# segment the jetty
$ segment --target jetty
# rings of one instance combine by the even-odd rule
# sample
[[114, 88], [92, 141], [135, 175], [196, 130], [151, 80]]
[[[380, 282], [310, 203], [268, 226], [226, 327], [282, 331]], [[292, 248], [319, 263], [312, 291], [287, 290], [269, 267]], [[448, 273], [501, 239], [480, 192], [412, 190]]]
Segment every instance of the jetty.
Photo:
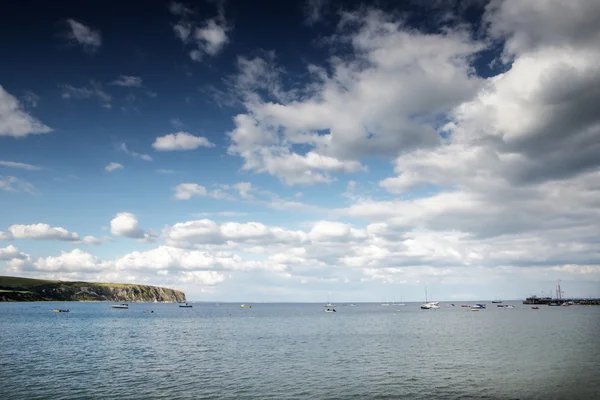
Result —
[[561, 305], [564, 303], [570, 303], [576, 305], [600, 305], [600, 298], [562, 298], [558, 299], [549, 297], [538, 297], [534, 295], [525, 299], [522, 304], [533, 305], [548, 305], [557, 303]]
[[545, 297], [538, 297], [534, 295], [527, 298], [522, 304], [543, 305], [562, 306], [563, 304], [568, 305], [600, 305], [600, 298], [563, 298], [562, 294], [564, 293], [561, 289], [561, 281], [559, 280], [556, 287], [556, 298], [552, 298], [551, 296]]

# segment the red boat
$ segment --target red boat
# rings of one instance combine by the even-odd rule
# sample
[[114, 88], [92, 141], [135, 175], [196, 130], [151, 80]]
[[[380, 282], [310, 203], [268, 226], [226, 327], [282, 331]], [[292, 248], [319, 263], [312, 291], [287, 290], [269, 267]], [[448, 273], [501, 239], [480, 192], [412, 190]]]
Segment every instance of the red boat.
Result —
[[539, 307], [535, 306], [534, 307], [530, 307], [535, 310], [539, 309]]

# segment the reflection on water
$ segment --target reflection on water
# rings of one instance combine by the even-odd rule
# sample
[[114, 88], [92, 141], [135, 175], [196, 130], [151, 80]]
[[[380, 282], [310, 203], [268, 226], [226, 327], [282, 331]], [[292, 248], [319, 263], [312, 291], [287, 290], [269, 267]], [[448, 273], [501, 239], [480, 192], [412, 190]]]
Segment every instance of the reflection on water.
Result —
[[[406, 399], [593, 399], [600, 391], [600, 307], [542, 307], [538, 312], [515, 302], [515, 309], [491, 308], [474, 313], [464, 308], [443, 306], [438, 310], [421, 310], [418, 304], [409, 304], [405, 307], [382, 307], [378, 304], [358, 304], [354, 307], [337, 306], [337, 313], [325, 313], [321, 304], [253, 304], [251, 309], [240, 309], [238, 304], [194, 304], [194, 308], [180, 308], [175, 304], [131, 304], [128, 310], [111, 309], [106, 303], [0, 303], [0, 398], [70, 399], [74, 398], [291, 399], [346, 399], [351, 398]], [[52, 313], [53, 308], [69, 308], [71, 313]]]

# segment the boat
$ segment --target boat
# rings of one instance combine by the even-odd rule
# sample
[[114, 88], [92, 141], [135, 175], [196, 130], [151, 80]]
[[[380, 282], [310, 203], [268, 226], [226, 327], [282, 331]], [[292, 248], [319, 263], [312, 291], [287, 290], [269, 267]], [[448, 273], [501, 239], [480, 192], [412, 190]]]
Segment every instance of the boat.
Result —
[[71, 311], [68, 309], [53, 309], [52, 311], [56, 313], [68, 313]]
[[129, 307], [129, 305], [127, 304], [121, 304], [117, 305], [113, 305], [110, 307], [117, 309], [128, 309]]
[[439, 309], [439, 302], [428, 302], [427, 297], [427, 287], [425, 284], [425, 303], [420, 306], [421, 309]]
[[476, 308], [471, 308], [470, 311], [480, 311], [480, 309]]
[[144, 313], [154, 313], [154, 311], [152, 310], [144, 310]]
[[548, 302], [548, 306], [561, 306], [562, 304], [562, 293], [560, 285], [560, 279], [557, 284], [556, 293], [556, 300], [552, 301], [549, 304]]
[[329, 309], [324, 310], [324, 312], [333, 313], [337, 312], [335, 311], [337, 310], [333, 309], [327, 308]]
[[511, 308], [513, 309], [516, 308], [512, 305], [505, 305], [504, 308]]
[[473, 305], [472, 304], [471, 309], [485, 309], [487, 305], [478, 303]]
[[240, 308], [246, 309], [250, 309], [252, 307], [249, 305], [242, 304], [241, 306], [240, 304]]
[[539, 307], [538, 306], [534, 306], [530, 308], [533, 310], [539, 310]]
[[352, 303], [353, 304], [348, 305], [351, 307], [355, 307], [356, 305]]
[[492, 303], [496, 304], [500, 304], [503, 302], [500, 300], [493, 300]]
[[179, 307], [182, 308], [190, 308], [194, 307], [186, 302], [185, 304], [179, 304]]
[[439, 302], [427, 302], [429, 303], [425, 303], [420, 306], [422, 310], [423, 309], [440, 309]]

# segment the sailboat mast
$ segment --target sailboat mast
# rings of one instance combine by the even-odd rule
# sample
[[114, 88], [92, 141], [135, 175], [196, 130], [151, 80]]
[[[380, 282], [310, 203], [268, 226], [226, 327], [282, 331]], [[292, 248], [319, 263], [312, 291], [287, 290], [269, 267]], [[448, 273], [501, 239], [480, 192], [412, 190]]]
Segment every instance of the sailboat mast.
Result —
[[427, 286], [425, 283], [425, 292], [426, 302], [425, 303], [429, 302], [428, 301], [427, 296]]

